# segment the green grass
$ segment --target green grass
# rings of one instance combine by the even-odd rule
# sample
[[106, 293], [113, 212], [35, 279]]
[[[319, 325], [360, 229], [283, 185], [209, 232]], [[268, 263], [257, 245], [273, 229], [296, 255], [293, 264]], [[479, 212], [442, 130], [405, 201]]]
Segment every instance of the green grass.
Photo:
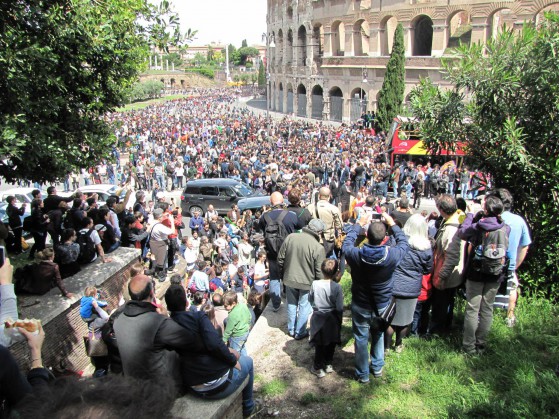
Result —
[[141, 102], [137, 102], [129, 104], [117, 109], [118, 112], [124, 112], [134, 110], [142, 109], [154, 104], [163, 102], [175, 99], [178, 99], [186, 97], [186, 95], [178, 94], [180, 95], [171, 95], [145, 101]]
[[[506, 328], [503, 311], [496, 312], [487, 352], [481, 356], [467, 356], [460, 353], [462, 325], [464, 302], [457, 303], [455, 324], [459, 325], [450, 337], [427, 340], [412, 337], [405, 340], [405, 349], [401, 354], [391, 353], [387, 356], [384, 377], [379, 380], [372, 380], [367, 386], [350, 381], [345, 390], [328, 400], [334, 418], [392, 417], [414, 418], [418, 417], [453, 418], [487, 417], [494, 418], [543, 418], [559, 416], [559, 380], [553, 371], [559, 362], [559, 308], [544, 300], [523, 298], [520, 302], [517, 311], [518, 322], [516, 328]], [[303, 404], [314, 402], [315, 395], [308, 393], [299, 401]]]
[[285, 392], [287, 388], [287, 384], [283, 380], [279, 379], [273, 379], [262, 386], [260, 393], [264, 396], [276, 397], [281, 395]]

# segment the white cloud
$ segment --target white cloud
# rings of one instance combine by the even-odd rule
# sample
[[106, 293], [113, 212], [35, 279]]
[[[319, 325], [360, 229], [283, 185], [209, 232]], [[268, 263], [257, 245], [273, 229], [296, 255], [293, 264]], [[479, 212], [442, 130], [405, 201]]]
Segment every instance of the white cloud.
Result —
[[173, 0], [173, 8], [179, 15], [182, 29], [190, 28], [199, 31], [192, 45], [205, 45], [211, 42], [231, 43], [239, 48], [243, 39], [247, 39], [248, 44], [262, 44], [262, 33], [266, 32], [266, 0]]

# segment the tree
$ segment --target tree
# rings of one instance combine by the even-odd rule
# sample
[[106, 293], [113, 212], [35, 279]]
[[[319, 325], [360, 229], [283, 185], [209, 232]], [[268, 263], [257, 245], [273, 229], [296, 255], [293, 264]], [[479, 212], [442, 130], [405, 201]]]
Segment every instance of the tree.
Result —
[[[432, 148], [448, 145], [452, 140], [451, 135], [436, 133], [436, 125], [443, 132], [449, 130], [445, 123], [454, 120], [455, 142], [464, 140], [468, 152], [480, 167], [490, 173], [495, 187], [505, 187], [513, 193], [515, 200], [514, 209], [525, 217], [532, 230], [533, 243], [522, 278], [533, 292], [557, 298], [559, 287], [559, 223], [559, 144], [557, 130], [559, 115], [559, 15], [546, 13], [546, 17], [539, 27], [527, 22], [519, 33], [515, 34], [512, 30], [504, 30], [486, 44], [464, 45], [456, 49], [454, 57], [442, 61], [457, 96], [467, 91], [469, 102], [464, 106], [450, 106], [451, 101], [442, 101], [435, 94], [430, 105], [426, 100], [422, 107], [437, 107], [446, 102], [445, 111], [453, 114], [443, 120], [438, 119], [443, 110], [432, 113], [421, 111], [420, 130]], [[460, 125], [456, 121], [466, 121]]]
[[148, 0], [105, 0], [101, 1], [79, 0], [13, 0], [0, 3], [0, 20], [3, 26], [0, 35], [0, 175], [8, 181], [27, 179], [44, 182], [59, 179], [69, 170], [90, 166], [109, 156], [114, 139], [114, 130], [103, 117], [123, 103], [129, 88], [135, 83], [141, 70], [145, 68], [151, 46], [164, 50], [171, 42], [179, 44], [187, 40], [178, 30], [177, 16], [170, 11], [168, 1], [153, 6]]
[[458, 143], [467, 141], [470, 125], [465, 121], [466, 111], [466, 106], [463, 100], [464, 96], [455, 89], [442, 89], [434, 85], [430, 79], [420, 79], [419, 85], [410, 92], [410, 109], [414, 117], [418, 119], [421, 136], [424, 143], [432, 154], [439, 154], [443, 150], [455, 151]]
[[170, 53], [170, 54], [164, 55], [161, 62], [163, 68], [163, 63], [169, 62], [169, 66], [172, 66], [173, 63], [176, 68], [182, 66], [183, 62], [179, 53]]
[[261, 63], [259, 67], [258, 76], [258, 86], [261, 87], [265, 86], [266, 82], [266, 78], [265, 69], [263, 63]]
[[253, 47], [241, 47], [237, 52], [235, 64], [240, 65], [245, 65], [248, 59], [254, 57], [258, 57], [259, 53], [258, 49]]
[[405, 54], [403, 28], [399, 23], [395, 31], [393, 45], [391, 55], [387, 65], [384, 80], [378, 98], [378, 106], [377, 117], [381, 128], [387, 131], [392, 122], [393, 118], [402, 112], [402, 104], [404, 99], [405, 81]]
[[207, 61], [210, 62], [214, 61], [214, 49], [209, 45], [208, 44], [207, 57]]
[[245, 48], [248, 47], [248, 44], [246, 39], [245, 39], [242, 41], [241, 48]]

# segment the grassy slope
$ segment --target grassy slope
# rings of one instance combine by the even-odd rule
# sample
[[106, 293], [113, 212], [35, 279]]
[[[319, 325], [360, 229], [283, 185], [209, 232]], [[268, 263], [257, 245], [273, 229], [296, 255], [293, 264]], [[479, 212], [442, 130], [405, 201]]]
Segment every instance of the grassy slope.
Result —
[[[558, 320], [559, 309], [546, 301], [523, 298], [517, 310], [518, 324], [513, 330], [505, 327], [503, 312], [497, 312], [490, 338], [490, 349], [482, 356], [466, 356], [460, 353], [462, 315], [465, 304], [462, 300], [457, 306], [456, 324], [460, 325], [449, 338], [437, 338], [430, 340], [410, 338], [405, 341], [405, 349], [400, 355], [392, 352], [386, 357], [385, 376], [380, 380], [372, 380], [369, 386], [351, 382], [345, 391], [331, 399], [324, 401], [317, 396], [317, 403], [325, 402], [331, 405], [333, 417], [496, 417], [559, 417], [559, 379], [555, 376], [554, 369], [559, 360], [559, 326]], [[343, 289], [349, 291], [349, 279], [346, 275], [342, 281]], [[351, 339], [346, 345], [354, 345]]]
[[187, 95], [177, 94], [179, 95], [173, 95], [165, 96], [158, 98], [146, 101], [132, 103], [120, 108], [117, 108], [117, 111], [120, 112], [142, 109], [154, 104], [176, 99], [187, 97]]

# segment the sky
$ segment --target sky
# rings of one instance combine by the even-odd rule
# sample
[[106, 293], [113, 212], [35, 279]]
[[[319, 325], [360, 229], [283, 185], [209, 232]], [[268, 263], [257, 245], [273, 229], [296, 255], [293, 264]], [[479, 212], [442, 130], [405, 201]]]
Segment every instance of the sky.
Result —
[[196, 38], [190, 45], [206, 45], [211, 42], [230, 43], [239, 48], [243, 39], [247, 39], [249, 46], [254, 44], [263, 45], [262, 34], [266, 32], [266, 0], [172, 0], [173, 8], [179, 15], [182, 30], [189, 28], [198, 31]]

